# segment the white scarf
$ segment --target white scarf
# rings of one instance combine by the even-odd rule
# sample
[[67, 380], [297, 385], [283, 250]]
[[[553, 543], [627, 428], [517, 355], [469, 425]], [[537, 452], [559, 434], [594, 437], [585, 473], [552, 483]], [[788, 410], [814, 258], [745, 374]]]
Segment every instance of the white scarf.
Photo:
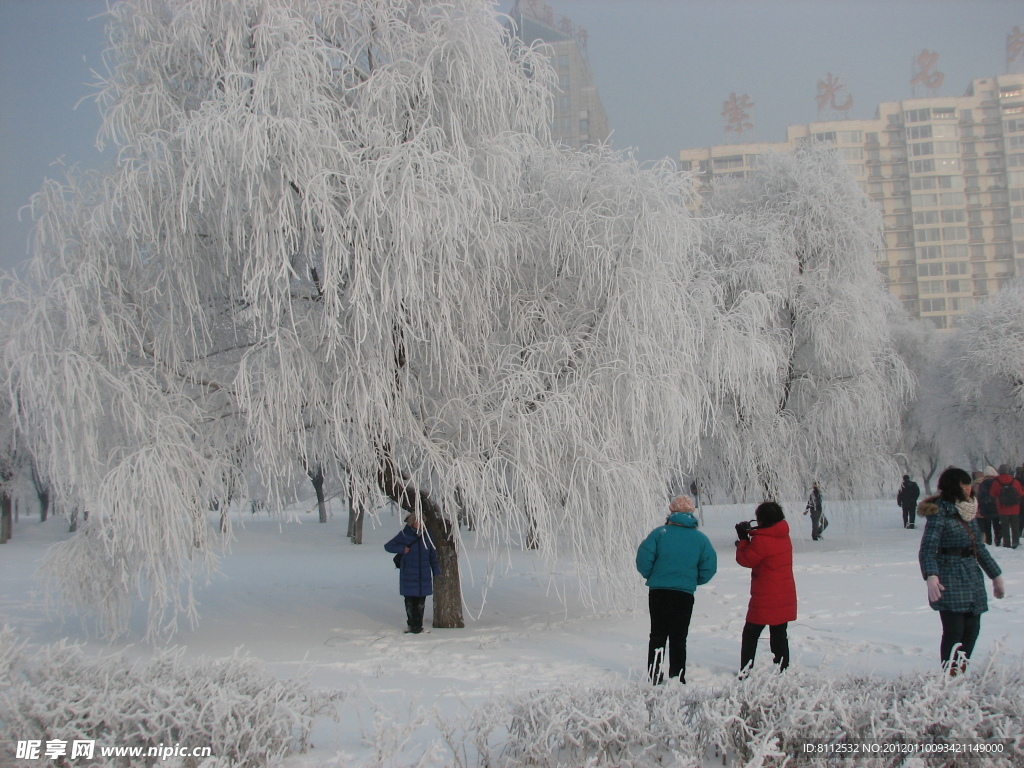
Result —
[[955, 505], [959, 515], [965, 522], [969, 522], [974, 519], [977, 514], [978, 506], [977, 500], [972, 498], [972, 499], [964, 501], [959, 501]]

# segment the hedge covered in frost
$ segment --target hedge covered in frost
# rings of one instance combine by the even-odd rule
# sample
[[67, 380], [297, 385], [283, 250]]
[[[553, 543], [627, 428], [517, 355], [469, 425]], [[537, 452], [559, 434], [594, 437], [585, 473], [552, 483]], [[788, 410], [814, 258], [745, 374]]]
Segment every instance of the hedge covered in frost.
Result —
[[[256, 661], [239, 656], [187, 665], [181, 648], [158, 652], [151, 660], [131, 662], [124, 653], [91, 659], [78, 647], [61, 642], [33, 650], [13, 642], [10, 631], [0, 632], [0, 736], [5, 752], [20, 740], [62, 741], [95, 740], [96, 748], [91, 766], [140, 766], [139, 758], [101, 758], [99, 746], [148, 748], [180, 744], [191, 748], [211, 746], [212, 759], [173, 758], [181, 768], [263, 767], [274, 765], [290, 752], [305, 750], [314, 717], [329, 712], [340, 694], [317, 692], [304, 681], [279, 680], [263, 670]], [[39, 759], [2, 763], [39, 767]], [[170, 765], [155, 758], [146, 762]]]
[[[699, 766], [712, 764], [738, 766], [822, 765], [835, 766], [1018, 766], [1024, 764], [1024, 666], [1019, 662], [978, 664], [962, 676], [950, 677], [938, 671], [905, 675], [895, 679], [854, 675], [834, 677], [824, 673], [790, 670], [780, 676], [767, 663], [748, 678], [716, 687], [669, 685], [653, 687], [646, 681], [624, 680], [594, 685], [580, 684], [512, 696], [440, 726], [458, 765], [519, 766]], [[997, 739], [1010, 741], [1004, 752], [981, 758], [946, 752], [874, 752], [871, 745], [890, 750], [906, 745], [992, 742]], [[854, 745], [855, 753], [807, 754], [805, 744]]]

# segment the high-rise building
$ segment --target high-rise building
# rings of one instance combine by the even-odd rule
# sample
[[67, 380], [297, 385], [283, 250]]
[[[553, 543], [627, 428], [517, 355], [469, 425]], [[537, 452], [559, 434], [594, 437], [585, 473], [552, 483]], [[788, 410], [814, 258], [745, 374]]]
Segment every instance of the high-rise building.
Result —
[[608, 121], [590, 69], [586, 54], [587, 32], [564, 16], [559, 16], [542, 0], [516, 0], [510, 14], [515, 26], [517, 36], [529, 45], [540, 39], [548, 47], [558, 78], [557, 90], [554, 95], [554, 114], [551, 126], [552, 139], [576, 150], [586, 145], [606, 142], [609, 135]]
[[1024, 272], [1024, 73], [973, 80], [964, 96], [916, 98], [879, 104], [874, 120], [843, 120], [788, 126], [786, 142], [721, 145], [679, 152], [682, 171], [695, 171], [702, 187], [724, 177], [746, 175], [754, 168], [757, 156], [768, 151], [789, 151], [803, 142], [818, 140], [833, 143], [862, 186], [884, 214], [885, 244], [877, 262], [891, 293], [899, 298], [911, 316], [930, 319], [938, 328], [953, 328], [967, 310]]

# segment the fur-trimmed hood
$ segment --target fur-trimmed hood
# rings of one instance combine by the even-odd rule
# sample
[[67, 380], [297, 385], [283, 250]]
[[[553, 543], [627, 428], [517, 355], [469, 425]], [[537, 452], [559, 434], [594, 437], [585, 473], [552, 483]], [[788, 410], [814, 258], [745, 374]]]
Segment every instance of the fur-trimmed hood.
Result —
[[924, 499], [918, 504], [917, 511], [918, 516], [929, 517], [934, 515], [939, 512], [940, 508], [938, 502], [940, 497], [937, 494]]

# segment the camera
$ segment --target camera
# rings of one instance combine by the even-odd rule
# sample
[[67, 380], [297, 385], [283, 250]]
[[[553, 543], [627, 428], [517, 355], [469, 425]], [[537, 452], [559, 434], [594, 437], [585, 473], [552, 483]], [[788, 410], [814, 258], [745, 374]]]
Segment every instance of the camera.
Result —
[[752, 521], [742, 521], [734, 526], [739, 540], [748, 541], [750, 532], [757, 529], [757, 525]]

